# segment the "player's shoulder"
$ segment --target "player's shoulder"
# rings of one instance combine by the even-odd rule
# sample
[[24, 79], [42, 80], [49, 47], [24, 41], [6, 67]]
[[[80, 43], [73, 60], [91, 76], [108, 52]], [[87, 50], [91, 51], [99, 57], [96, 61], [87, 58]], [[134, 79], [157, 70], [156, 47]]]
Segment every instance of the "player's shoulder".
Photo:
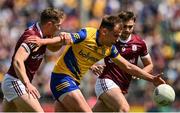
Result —
[[86, 35], [86, 40], [92, 40], [93, 38], [93, 41], [95, 37], [96, 39], [97, 33], [97, 29], [92, 27], [84, 27], [86, 28], [82, 28], [81, 32], [82, 30]]
[[134, 34], [136, 33], [132, 34], [132, 36], [133, 38], [138, 40], [142, 40], [142, 37], [138, 34]]
[[33, 35], [39, 36], [40, 38], [40, 34], [37, 28], [33, 27], [35, 26], [33, 25], [29, 27], [28, 27], [23, 33], [19, 39], [20, 42], [22, 42], [28, 38], [29, 37]]
[[91, 31], [97, 31], [97, 29], [93, 27], [85, 27], [84, 29]]
[[35, 25], [33, 25], [29, 27], [24, 31], [23, 35], [27, 36], [28, 35], [38, 35], [39, 33], [39, 32]]
[[132, 39], [137, 41], [138, 42], [144, 43], [144, 39], [138, 34], [132, 34]]
[[92, 34], [96, 33], [97, 31], [97, 29], [92, 27], [85, 27], [87, 28], [83, 28], [85, 29], [87, 33]]

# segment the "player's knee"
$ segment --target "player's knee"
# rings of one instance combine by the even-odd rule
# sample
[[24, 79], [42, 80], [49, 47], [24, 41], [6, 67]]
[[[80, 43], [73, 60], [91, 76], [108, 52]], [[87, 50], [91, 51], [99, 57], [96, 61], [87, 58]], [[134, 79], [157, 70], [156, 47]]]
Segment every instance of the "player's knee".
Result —
[[121, 109], [120, 107], [119, 112], [129, 112], [130, 110], [130, 109], [129, 105], [123, 105], [125, 106], [121, 106]]

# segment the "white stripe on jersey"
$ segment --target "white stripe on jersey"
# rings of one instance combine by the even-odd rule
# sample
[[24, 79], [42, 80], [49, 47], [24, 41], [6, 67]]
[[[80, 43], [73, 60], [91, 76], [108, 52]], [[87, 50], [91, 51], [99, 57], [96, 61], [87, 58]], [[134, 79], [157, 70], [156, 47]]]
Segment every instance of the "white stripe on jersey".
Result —
[[26, 43], [22, 43], [21, 46], [23, 46], [30, 55], [30, 51], [31, 52], [29, 47]]
[[148, 58], [150, 57], [149, 52], [147, 55], [143, 56], [141, 56], [141, 59]]

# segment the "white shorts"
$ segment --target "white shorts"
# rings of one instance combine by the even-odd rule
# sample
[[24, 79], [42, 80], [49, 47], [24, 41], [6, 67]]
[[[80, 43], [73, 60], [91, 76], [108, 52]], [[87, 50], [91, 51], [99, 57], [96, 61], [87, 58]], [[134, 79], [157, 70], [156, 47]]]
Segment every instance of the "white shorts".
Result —
[[10, 74], [5, 74], [4, 79], [2, 82], [1, 87], [2, 91], [4, 95], [4, 98], [9, 102], [18, 97], [22, 95], [27, 93], [25, 89], [25, 87], [23, 83], [18, 79], [14, 77], [9, 75]]
[[105, 92], [110, 89], [115, 88], [119, 88], [119, 87], [113, 80], [109, 79], [103, 79], [97, 78], [95, 86], [95, 92], [97, 97], [98, 97]]

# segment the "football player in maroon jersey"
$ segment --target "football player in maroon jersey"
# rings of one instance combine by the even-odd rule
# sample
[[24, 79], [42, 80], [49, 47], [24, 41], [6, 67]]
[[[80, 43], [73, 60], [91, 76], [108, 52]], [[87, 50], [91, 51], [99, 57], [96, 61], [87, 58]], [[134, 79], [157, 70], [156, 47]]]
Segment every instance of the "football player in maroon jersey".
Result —
[[25, 42], [27, 41], [25, 40], [32, 36], [37, 36], [40, 38], [52, 37], [60, 28], [61, 24], [63, 20], [63, 12], [57, 9], [53, 8], [48, 8], [44, 10], [43, 10], [40, 17], [40, 22], [34, 23], [31, 27], [27, 28], [19, 39], [16, 45], [14, 54], [13, 55], [11, 65], [7, 73], [5, 74], [4, 79], [2, 83], [2, 90], [4, 95], [3, 106], [3, 112], [12, 112], [16, 111], [21, 112], [43, 112], [43, 110], [38, 100], [40, 96], [39, 92], [38, 91], [31, 83], [31, 82], [41, 63], [45, 53], [46, 49], [46, 45], [39, 47], [35, 44]]
[[[128, 112], [130, 108], [128, 103], [124, 95], [125, 93], [126, 95], [131, 80], [133, 76], [127, 68], [122, 67], [121, 69], [108, 57], [107, 56], [104, 60], [105, 66], [103, 71], [98, 70], [98, 69], [102, 69], [102, 65], [93, 65], [95, 66], [90, 69], [97, 75], [98, 73], [99, 77], [97, 79], [95, 89], [96, 94], [98, 98], [97, 102], [93, 108], [93, 111], [98, 112], [108, 111], [110, 112], [114, 111], [115, 112]], [[153, 65], [145, 43], [137, 34], [133, 34], [134, 26], [136, 19], [136, 18], [133, 12], [127, 11], [123, 11], [118, 15], [122, 20], [124, 25], [121, 36], [116, 44], [116, 47], [121, 55], [122, 56], [131, 63], [135, 65], [137, 65], [138, 59], [140, 57], [144, 66], [143, 70], [149, 73], [151, 73], [153, 68]], [[144, 79], [143, 76], [138, 76], [143, 79]]]

